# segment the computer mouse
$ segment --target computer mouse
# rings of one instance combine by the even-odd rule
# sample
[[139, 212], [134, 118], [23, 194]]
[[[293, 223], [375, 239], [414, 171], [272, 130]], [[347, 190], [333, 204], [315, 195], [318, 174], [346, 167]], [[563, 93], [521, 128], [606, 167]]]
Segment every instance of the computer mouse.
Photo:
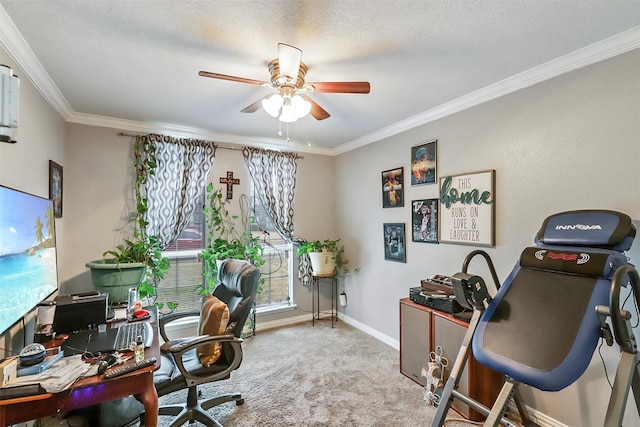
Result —
[[149, 311], [145, 310], [138, 310], [132, 314], [132, 318], [137, 319], [137, 320], [149, 317], [150, 315]]

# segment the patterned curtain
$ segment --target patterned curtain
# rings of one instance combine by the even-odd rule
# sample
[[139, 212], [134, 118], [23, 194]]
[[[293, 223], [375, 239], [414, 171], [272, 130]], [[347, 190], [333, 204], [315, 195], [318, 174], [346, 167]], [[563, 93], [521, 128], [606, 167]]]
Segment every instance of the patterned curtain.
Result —
[[200, 140], [178, 138], [154, 134], [139, 136], [144, 144], [153, 144], [157, 165], [155, 174], [149, 176], [146, 192], [148, 206], [147, 217], [148, 225], [147, 229], [149, 234], [157, 236], [161, 247], [165, 248], [176, 238], [189, 222], [196, 207], [196, 203], [201, 191], [205, 190], [207, 177], [212, 166], [217, 146], [211, 142]]
[[294, 213], [293, 204], [295, 189], [297, 167], [296, 160], [299, 158], [297, 154], [250, 147], [243, 147], [244, 158], [257, 191], [260, 202], [269, 215], [278, 233], [286, 240], [293, 241], [293, 217]]
[[298, 277], [300, 281], [304, 286], [308, 286], [311, 284], [312, 276], [312, 268], [310, 259], [308, 254], [304, 253], [299, 258], [298, 273]]
[[[282, 152], [251, 147], [243, 147], [244, 159], [256, 188], [259, 200], [272, 221], [279, 234], [288, 241], [294, 242], [298, 241], [293, 235], [293, 219], [294, 211], [293, 204], [295, 189], [297, 166], [296, 161], [299, 157], [296, 153]], [[303, 285], [309, 285], [311, 280], [311, 269], [309, 259], [304, 257], [300, 261], [298, 275]]]

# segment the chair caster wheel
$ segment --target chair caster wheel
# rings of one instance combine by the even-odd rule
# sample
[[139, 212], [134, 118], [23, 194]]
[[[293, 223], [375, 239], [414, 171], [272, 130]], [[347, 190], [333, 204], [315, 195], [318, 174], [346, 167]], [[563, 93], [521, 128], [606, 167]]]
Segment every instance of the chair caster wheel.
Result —
[[244, 399], [241, 399], [236, 401], [236, 406], [240, 406], [240, 405], [244, 404]]

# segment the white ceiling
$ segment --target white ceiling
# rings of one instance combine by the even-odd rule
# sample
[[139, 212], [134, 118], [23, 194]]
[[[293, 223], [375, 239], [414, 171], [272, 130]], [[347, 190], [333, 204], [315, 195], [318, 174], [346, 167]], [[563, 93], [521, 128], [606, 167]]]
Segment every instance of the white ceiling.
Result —
[[[0, 0], [0, 43], [55, 108], [67, 121], [138, 131], [200, 137], [220, 142], [239, 143], [332, 154], [364, 145], [437, 118], [602, 59], [640, 47], [640, 1], [515, 0], [511, 1], [325, 0], [299, 1], [219, 0], [215, 1], [141, 0]], [[284, 42], [303, 49], [302, 59], [308, 66], [307, 81], [370, 81], [371, 94], [311, 94], [312, 98], [332, 115], [321, 122], [308, 116], [289, 126], [290, 144], [277, 135], [278, 121], [261, 110], [250, 115], [239, 111], [270, 92], [266, 87], [199, 77], [199, 70], [269, 81], [268, 62], [277, 57], [277, 42]]]

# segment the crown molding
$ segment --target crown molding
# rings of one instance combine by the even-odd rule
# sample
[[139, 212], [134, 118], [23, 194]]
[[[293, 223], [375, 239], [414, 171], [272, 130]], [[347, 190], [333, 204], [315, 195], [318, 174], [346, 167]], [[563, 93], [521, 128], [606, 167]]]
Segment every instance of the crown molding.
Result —
[[391, 125], [372, 133], [345, 143], [335, 149], [333, 155], [341, 154], [407, 131], [414, 128], [448, 116], [542, 82], [561, 75], [633, 50], [640, 48], [640, 25], [626, 31], [573, 52], [463, 96], [434, 108]]
[[6, 50], [13, 61], [20, 67], [27, 77], [52, 107], [67, 121], [73, 113], [72, 108], [54, 83], [25, 40], [3, 7], [0, 4], [0, 45]]
[[153, 133], [160, 134], [166, 134], [178, 137], [201, 139], [226, 144], [232, 147], [251, 146], [282, 151], [292, 151], [331, 156], [331, 150], [275, 139], [252, 137], [207, 131], [202, 129], [163, 123], [151, 123], [79, 113], [74, 113], [66, 120], [70, 123], [99, 127], [113, 128], [122, 131], [145, 134]]

